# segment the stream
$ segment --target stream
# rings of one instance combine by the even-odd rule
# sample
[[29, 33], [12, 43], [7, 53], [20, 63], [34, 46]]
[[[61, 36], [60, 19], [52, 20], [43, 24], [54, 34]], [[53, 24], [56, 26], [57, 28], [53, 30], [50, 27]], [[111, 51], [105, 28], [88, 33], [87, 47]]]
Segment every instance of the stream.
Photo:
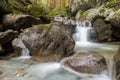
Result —
[[[77, 52], [78, 51], [83, 51], [92, 52], [94, 54], [102, 55], [106, 60], [108, 69], [107, 71], [100, 74], [93, 75], [89, 74], [85, 74], [79, 73], [68, 68], [63, 65], [62, 64], [62, 60], [60, 63], [56, 62], [52, 62], [40, 63], [32, 57], [31, 57], [28, 55], [29, 51], [24, 47], [23, 46], [23, 50], [26, 50], [21, 52], [23, 52], [21, 56], [20, 57], [12, 58], [8, 60], [0, 60], [0, 80], [115, 80], [115, 69], [113, 57], [116, 53], [118, 49], [119, 45], [107, 44], [103, 44], [93, 43], [86, 41], [89, 39], [85, 36], [89, 35], [86, 33], [89, 32], [91, 25], [92, 24], [88, 23], [87, 27], [83, 27], [86, 25], [84, 21], [83, 23], [78, 24], [76, 28], [76, 32], [73, 35], [73, 37], [75, 41], [75, 46], [74, 50]], [[26, 56], [25, 52], [26, 53], [28, 54]], [[25, 58], [24, 57], [25, 54]], [[63, 60], [65, 60], [64, 58]]]

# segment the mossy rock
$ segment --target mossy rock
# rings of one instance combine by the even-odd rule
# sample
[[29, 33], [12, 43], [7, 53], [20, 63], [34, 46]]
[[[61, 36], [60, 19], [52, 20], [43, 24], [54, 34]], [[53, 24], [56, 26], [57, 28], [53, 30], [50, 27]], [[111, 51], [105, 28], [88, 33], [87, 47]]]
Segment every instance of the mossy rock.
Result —
[[[91, 20], [96, 16], [102, 16], [106, 18], [105, 20], [109, 21], [112, 17], [113, 19], [115, 15], [118, 14], [118, 9], [112, 8], [108, 8], [103, 5], [97, 8], [93, 8], [88, 10], [84, 12], [80, 10], [80, 12], [79, 10], [76, 16], [76, 19], [80, 19], [78, 18], [83, 17], [84, 19]], [[116, 19], [116, 18], [115, 17], [115, 19]]]

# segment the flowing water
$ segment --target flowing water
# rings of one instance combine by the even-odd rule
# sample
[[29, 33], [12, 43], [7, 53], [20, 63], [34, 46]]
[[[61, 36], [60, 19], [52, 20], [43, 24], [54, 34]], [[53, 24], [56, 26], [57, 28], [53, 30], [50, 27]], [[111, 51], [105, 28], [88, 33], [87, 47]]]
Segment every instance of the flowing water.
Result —
[[[88, 39], [89, 30], [91, 29], [91, 25], [90, 22], [86, 21], [78, 23], [77, 22], [76, 30], [74, 34], [73, 33], [73, 37], [75, 41], [75, 51], [85, 51], [92, 52], [94, 54], [99, 54], [105, 57], [107, 62], [108, 68], [108, 72], [104, 72], [100, 74], [94, 75], [86, 74], [84, 75], [80, 73], [78, 73], [62, 65], [62, 62], [58, 63], [59, 62], [54, 62], [40, 63], [32, 58], [27, 58], [27, 59], [24, 57], [30, 57], [29, 53], [30, 53], [28, 49], [23, 45], [25, 44], [19, 44], [20, 47], [21, 45], [23, 50], [21, 56], [23, 58], [15, 58], [8, 60], [0, 60], [0, 80], [115, 80], [115, 76], [114, 78], [115, 72], [115, 67], [113, 66], [114, 64], [113, 57], [116, 52], [118, 48], [119, 47], [115, 45], [101, 44], [94, 43], [88, 42], [89, 38]], [[1, 73], [3, 72], [4, 73], [4, 77], [1, 77]], [[114, 72], [114, 76], [113, 74]], [[23, 59], [24, 58], [26, 59]]]
[[[118, 45], [113, 45], [103, 44], [93, 43], [89, 42], [89, 37], [88, 33], [89, 35], [89, 30], [93, 28], [91, 28], [91, 23], [88, 21], [85, 21], [81, 22], [77, 22], [77, 26], [76, 27], [74, 35], [73, 33], [73, 38], [75, 41], [75, 46], [74, 50], [77, 51], [83, 51], [92, 52], [94, 54], [103, 55], [101, 56], [105, 57], [107, 63], [108, 69], [108, 73], [106, 74], [102, 74], [102, 77], [101, 74], [98, 76], [101, 76], [101, 78], [95, 77], [92, 79], [88, 78], [84, 80], [90, 80], [88, 79], [93, 80], [95, 79], [99, 80], [115, 80], [115, 71], [116, 73], [115, 69], [113, 57], [116, 53], [118, 49]], [[107, 76], [107, 79], [106, 78]]]
[[18, 58], [28, 59], [26, 58], [31, 58], [30, 53], [30, 52], [27, 47], [26, 47], [21, 39], [15, 39], [18, 41], [15, 41], [19, 43], [16, 43], [18, 47], [22, 48], [21, 56]]
[[74, 40], [77, 42], [81, 42], [85, 43], [88, 42], [88, 37], [89, 33], [88, 32], [90, 31], [91, 27], [91, 23], [89, 21], [86, 21], [82, 22], [76, 22], [77, 26], [76, 25], [75, 33], [73, 35]]

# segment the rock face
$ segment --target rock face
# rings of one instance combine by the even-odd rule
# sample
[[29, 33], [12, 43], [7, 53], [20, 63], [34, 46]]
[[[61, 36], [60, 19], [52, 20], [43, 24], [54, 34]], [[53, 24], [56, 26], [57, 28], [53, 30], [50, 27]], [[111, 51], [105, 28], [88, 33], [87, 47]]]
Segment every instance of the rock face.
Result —
[[0, 44], [2, 45], [10, 41], [16, 37], [17, 35], [17, 31], [9, 30], [8, 30], [4, 32], [0, 32]]
[[17, 14], [18, 15], [12, 14], [7, 14], [9, 15], [5, 15], [3, 19], [3, 28], [2, 26], [0, 30], [4, 30], [11, 29], [19, 31], [22, 29], [29, 28], [27, 27], [32, 27], [32, 25], [40, 24], [41, 22], [42, 21], [38, 18], [36, 18], [34, 17], [29, 15], [25, 15]]
[[112, 33], [111, 28], [112, 28], [111, 24], [107, 23], [104, 23], [106, 22], [102, 19], [98, 18], [94, 23], [93, 21], [93, 29], [91, 31], [91, 38], [98, 42], [102, 42], [105, 41], [103, 42], [107, 41], [111, 41], [112, 37]]
[[51, 24], [47, 25], [39, 25], [29, 28], [25, 30], [22, 36], [22, 39], [25, 44], [26, 47], [30, 50], [31, 54], [31, 55], [39, 57], [39, 60], [42, 61], [52, 61], [59, 60], [64, 57], [67, 56], [71, 55], [73, 53], [74, 43], [74, 42], [71, 36], [70, 31], [69, 31], [66, 29], [64, 28], [67, 27], [62, 25], [62, 24]]
[[84, 73], [96, 74], [100, 73], [105, 70], [107, 70], [107, 66], [106, 63], [105, 58], [99, 55], [94, 55], [90, 53], [82, 52], [80, 52], [75, 55], [63, 61], [63, 63], [62, 63], [64, 66], [69, 68], [72, 69], [77, 72]]

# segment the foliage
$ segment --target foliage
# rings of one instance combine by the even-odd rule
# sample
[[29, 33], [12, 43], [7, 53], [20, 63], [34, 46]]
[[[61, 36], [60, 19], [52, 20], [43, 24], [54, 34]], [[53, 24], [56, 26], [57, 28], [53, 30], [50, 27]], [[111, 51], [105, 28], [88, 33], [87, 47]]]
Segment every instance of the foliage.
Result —
[[[44, 6], [39, 5], [42, 3], [38, 2], [40, 0], [9, 0], [6, 5], [5, 8], [6, 11], [11, 12], [16, 14], [17, 13], [29, 14], [35, 16], [40, 17], [38, 16], [45, 15], [46, 12], [45, 11], [43, 7]], [[2, 0], [2, 2], [3, 2], [3, 1]]]
[[62, 16], [68, 16], [67, 10], [64, 8], [56, 8], [52, 10], [51, 10], [49, 14], [49, 16], [53, 16], [57, 15]]
[[28, 13], [37, 17], [42, 16], [40, 15], [45, 15], [46, 13], [43, 7], [39, 6], [31, 5], [30, 5], [26, 6], [27, 13], [28, 12], [30, 12]]
[[108, 2], [104, 5], [107, 7], [112, 8], [110, 7], [115, 7], [117, 5], [117, 1], [116, 0], [112, 0]]

